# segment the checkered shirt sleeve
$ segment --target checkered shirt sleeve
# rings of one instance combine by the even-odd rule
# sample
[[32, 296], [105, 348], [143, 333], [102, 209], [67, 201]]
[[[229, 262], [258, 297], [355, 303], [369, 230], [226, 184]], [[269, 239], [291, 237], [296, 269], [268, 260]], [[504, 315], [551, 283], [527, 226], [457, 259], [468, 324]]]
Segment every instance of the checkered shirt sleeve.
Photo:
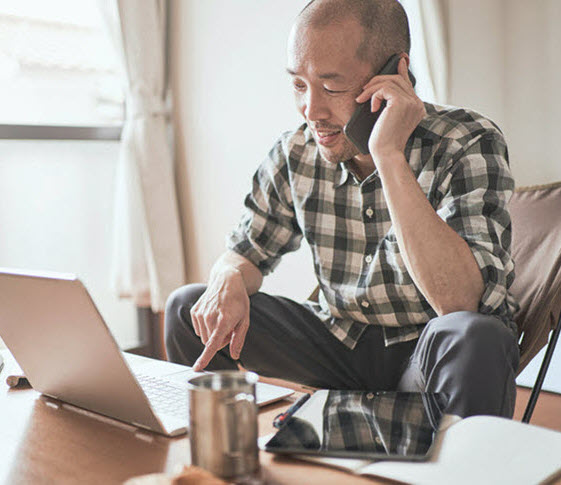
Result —
[[303, 235], [296, 219], [288, 177], [289, 173], [283, 147], [286, 139], [284, 135], [275, 145], [254, 175], [252, 191], [245, 198], [245, 210], [237, 227], [226, 239], [227, 247], [243, 256], [257, 266], [264, 276], [275, 270], [283, 254], [299, 249]]
[[479, 312], [486, 314], [509, 315], [510, 311], [505, 306], [509, 304], [508, 291], [514, 277], [514, 267], [509, 252], [511, 237], [511, 220], [506, 206], [514, 189], [514, 182], [507, 165], [508, 156], [506, 144], [500, 132], [495, 131], [476, 136], [453, 156], [451, 169], [448, 173], [449, 181], [449, 188], [437, 211], [439, 216], [467, 242], [481, 271], [485, 287], [479, 306]]

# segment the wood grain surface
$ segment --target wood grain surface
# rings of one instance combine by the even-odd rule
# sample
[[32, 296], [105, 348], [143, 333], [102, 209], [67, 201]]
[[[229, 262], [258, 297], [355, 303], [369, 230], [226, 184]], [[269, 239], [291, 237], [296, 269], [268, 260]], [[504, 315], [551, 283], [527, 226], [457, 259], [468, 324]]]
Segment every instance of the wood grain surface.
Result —
[[[7, 351], [2, 351], [6, 361], [6, 367], [0, 375], [0, 484], [119, 484], [135, 476], [161, 472], [176, 474], [190, 461], [189, 441], [187, 437], [170, 438], [137, 429], [116, 421], [95, 419], [75, 411], [62, 403], [43, 396], [31, 389], [9, 389], [5, 382], [7, 375], [15, 369], [13, 360]], [[386, 484], [395, 482], [385, 480], [355, 476], [335, 469], [260, 452], [261, 476], [264, 483], [273, 484]], [[561, 430], [561, 396], [545, 394], [540, 398], [532, 423], [544, 426], [546, 419], [555, 420], [552, 428]], [[259, 436], [274, 432], [272, 422], [275, 416], [291, 404], [290, 399], [261, 408], [259, 416]], [[522, 389], [516, 413], [520, 414], [528, 393]], [[544, 410], [552, 415], [544, 417]]]
[[[13, 485], [22, 484], [120, 484], [133, 477], [157, 472], [178, 473], [190, 460], [189, 437], [167, 438], [157, 434], [138, 430], [131, 426], [114, 421], [95, 419], [77, 412], [60, 402], [44, 396], [31, 389], [9, 389], [5, 382], [7, 375], [15, 369], [10, 355], [3, 351], [6, 361], [6, 367], [0, 375], [0, 483]], [[355, 477], [345, 472], [289, 459], [279, 459], [268, 453], [260, 452], [261, 476], [266, 484], [296, 484], [301, 483], [326, 485], [346, 483], [367, 484], [392, 482]], [[272, 422], [275, 416], [290, 405], [291, 401], [287, 400], [261, 408], [259, 419], [259, 434], [264, 435], [273, 432]]]

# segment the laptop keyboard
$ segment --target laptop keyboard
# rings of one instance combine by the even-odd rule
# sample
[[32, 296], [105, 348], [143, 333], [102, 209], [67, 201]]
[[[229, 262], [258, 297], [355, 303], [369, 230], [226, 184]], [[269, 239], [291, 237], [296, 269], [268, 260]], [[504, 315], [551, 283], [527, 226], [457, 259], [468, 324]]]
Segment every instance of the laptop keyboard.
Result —
[[158, 414], [171, 415], [184, 420], [188, 420], [188, 392], [185, 386], [176, 385], [163, 379], [143, 374], [134, 373], [141, 387], [147, 396], [154, 409]]

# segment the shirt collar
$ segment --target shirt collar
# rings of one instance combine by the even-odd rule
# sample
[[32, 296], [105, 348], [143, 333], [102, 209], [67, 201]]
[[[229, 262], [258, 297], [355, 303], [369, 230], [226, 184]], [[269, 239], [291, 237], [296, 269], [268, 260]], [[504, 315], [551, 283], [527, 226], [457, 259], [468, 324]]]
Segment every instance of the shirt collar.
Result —
[[336, 172], [334, 177], [333, 188], [337, 188], [345, 184], [351, 175], [350, 171], [346, 168], [345, 161], [336, 165]]
[[353, 173], [346, 167], [346, 162], [342, 162], [337, 165], [336, 172], [334, 179], [333, 187], [336, 188], [340, 187], [346, 183], [350, 177], [356, 185], [367, 184], [373, 180], [378, 177], [378, 169], [376, 168], [373, 173], [369, 175], [365, 180], [359, 181]]

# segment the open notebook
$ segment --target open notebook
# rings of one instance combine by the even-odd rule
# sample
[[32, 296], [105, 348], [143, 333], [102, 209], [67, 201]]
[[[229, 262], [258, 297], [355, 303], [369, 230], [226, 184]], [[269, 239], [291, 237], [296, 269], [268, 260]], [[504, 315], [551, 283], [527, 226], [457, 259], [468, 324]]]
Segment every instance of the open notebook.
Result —
[[494, 485], [501, 484], [518, 485], [541, 484], [549, 483], [555, 476], [561, 476], [561, 432], [551, 430], [502, 418], [487, 416], [474, 416], [454, 422], [439, 433], [433, 455], [426, 462], [399, 462], [381, 461], [373, 462], [335, 458], [318, 458], [301, 455], [297, 457], [347, 470], [355, 474], [376, 476], [417, 485]]

